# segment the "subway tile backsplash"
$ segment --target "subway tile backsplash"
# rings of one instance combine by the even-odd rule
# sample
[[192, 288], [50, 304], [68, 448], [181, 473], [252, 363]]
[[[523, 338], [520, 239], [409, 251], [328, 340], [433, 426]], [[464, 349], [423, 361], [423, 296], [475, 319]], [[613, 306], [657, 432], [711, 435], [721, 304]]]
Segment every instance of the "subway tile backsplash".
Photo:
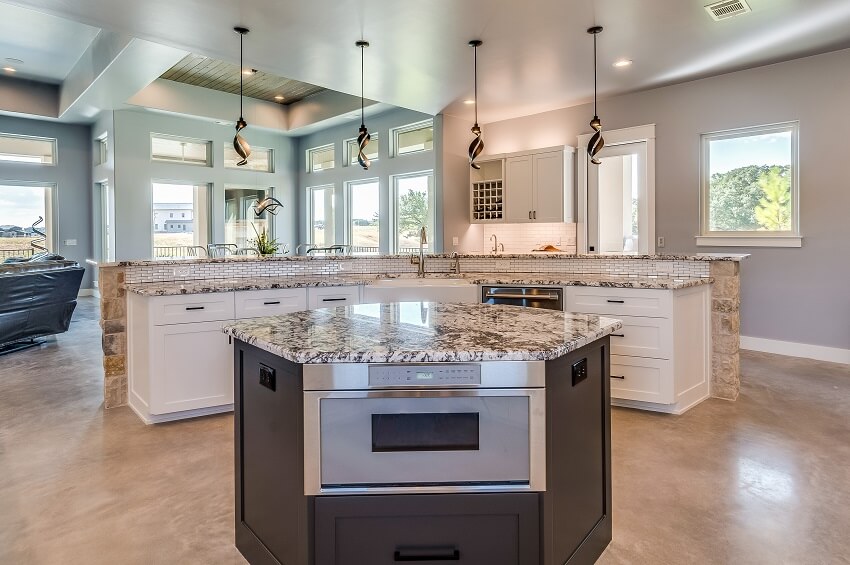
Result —
[[[125, 267], [125, 282], [135, 283], [211, 279], [227, 279], [251, 277], [277, 277], [374, 274], [392, 274], [415, 273], [417, 268], [405, 257], [389, 256], [385, 257], [348, 257], [292, 261], [258, 260], [252, 261], [169, 264], [158, 265], [154, 264], [130, 265]], [[603, 274], [623, 276], [651, 276], [671, 278], [694, 277], [709, 277], [709, 261], [674, 259], [634, 259], [614, 257], [595, 258], [548, 256], [505, 257], [483, 255], [472, 258], [466, 256], [460, 259], [461, 273], [540, 273]], [[430, 273], [448, 273], [452, 260], [440, 257], [427, 259], [426, 270]]]
[[505, 253], [528, 253], [542, 245], [550, 244], [567, 253], [576, 253], [576, 223], [529, 223], [527, 224], [484, 224], [482, 249], [490, 250], [493, 246], [492, 235], [496, 236], [498, 243], [503, 244]]

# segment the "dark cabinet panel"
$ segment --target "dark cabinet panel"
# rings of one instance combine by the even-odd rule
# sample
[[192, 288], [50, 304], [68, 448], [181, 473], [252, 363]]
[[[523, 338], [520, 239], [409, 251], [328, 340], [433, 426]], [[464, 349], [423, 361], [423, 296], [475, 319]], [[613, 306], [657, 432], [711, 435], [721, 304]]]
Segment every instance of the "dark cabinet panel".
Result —
[[461, 565], [522, 565], [539, 563], [538, 494], [523, 494], [426, 495], [318, 497], [315, 504], [316, 530], [315, 548], [316, 565], [394, 565], [411, 562], [433, 564], [446, 562]]

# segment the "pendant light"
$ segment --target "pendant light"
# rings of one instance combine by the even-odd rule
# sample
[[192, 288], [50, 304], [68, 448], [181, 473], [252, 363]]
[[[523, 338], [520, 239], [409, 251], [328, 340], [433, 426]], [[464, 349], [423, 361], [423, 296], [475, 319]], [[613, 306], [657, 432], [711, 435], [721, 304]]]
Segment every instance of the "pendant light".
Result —
[[243, 40], [245, 35], [249, 32], [248, 28], [238, 26], [233, 28], [240, 36], [240, 115], [235, 127], [236, 133], [233, 142], [234, 151], [242, 158], [235, 164], [238, 166], [243, 166], [247, 164], [251, 151], [250, 145], [239, 133], [247, 126], [247, 122], [243, 118], [243, 82], [244, 78], [243, 67]]
[[471, 131], [475, 136], [468, 149], [469, 164], [474, 169], [480, 169], [480, 165], [474, 161], [482, 152], [484, 148], [484, 144], [481, 135], [481, 129], [478, 123], [478, 114], [477, 81], [478, 77], [477, 66], [477, 49], [484, 43], [480, 40], [471, 40], [468, 45], [474, 48], [474, 94], [475, 116], [475, 121]]
[[590, 158], [590, 162], [596, 165], [602, 164], [595, 156], [604, 148], [604, 140], [602, 136], [602, 124], [597, 112], [597, 35], [603, 31], [603, 27], [599, 26], [593, 26], [586, 31], [593, 35], [594, 49], [594, 115], [589, 125], [595, 132], [589, 141], [587, 151]]
[[260, 217], [263, 213], [267, 211], [272, 215], [276, 215], [279, 207], [284, 206], [278, 199], [268, 196], [260, 200], [259, 198], [252, 206], [254, 212], [257, 217]]
[[364, 170], [368, 170], [370, 166], [370, 161], [365, 154], [364, 149], [371, 139], [371, 137], [365, 125], [364, 98], [364, 49], [370, 45], [366, 40], [359, 40], [354, 44], [361, 50], [361, 124], [357, 135], [358, 153], [357, 160], [359, 164]]

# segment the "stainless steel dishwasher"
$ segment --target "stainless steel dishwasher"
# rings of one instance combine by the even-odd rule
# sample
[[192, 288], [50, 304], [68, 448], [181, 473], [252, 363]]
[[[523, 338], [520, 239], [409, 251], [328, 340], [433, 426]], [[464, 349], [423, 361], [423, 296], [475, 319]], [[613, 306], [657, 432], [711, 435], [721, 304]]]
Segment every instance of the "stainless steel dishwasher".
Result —
[[482, 303], [509, 305], [556, 310], [564, 310], [563, 295], [563, 288], [524, 286], [482, 286]]

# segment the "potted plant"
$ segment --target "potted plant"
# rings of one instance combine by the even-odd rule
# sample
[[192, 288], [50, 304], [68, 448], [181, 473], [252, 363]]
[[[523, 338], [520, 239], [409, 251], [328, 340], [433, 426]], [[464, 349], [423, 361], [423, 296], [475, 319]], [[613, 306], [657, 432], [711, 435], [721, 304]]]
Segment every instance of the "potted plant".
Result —
[[261, 231], [257, 231], [256, 226], [252, 223], [251, 225], [257, 237], [248, 241], [250, 243], [261, 257], [267, 256], [271, 256], [277, 253], [279, 246], [277, 240], [269, 237], [266, 227], [263, 227]]

